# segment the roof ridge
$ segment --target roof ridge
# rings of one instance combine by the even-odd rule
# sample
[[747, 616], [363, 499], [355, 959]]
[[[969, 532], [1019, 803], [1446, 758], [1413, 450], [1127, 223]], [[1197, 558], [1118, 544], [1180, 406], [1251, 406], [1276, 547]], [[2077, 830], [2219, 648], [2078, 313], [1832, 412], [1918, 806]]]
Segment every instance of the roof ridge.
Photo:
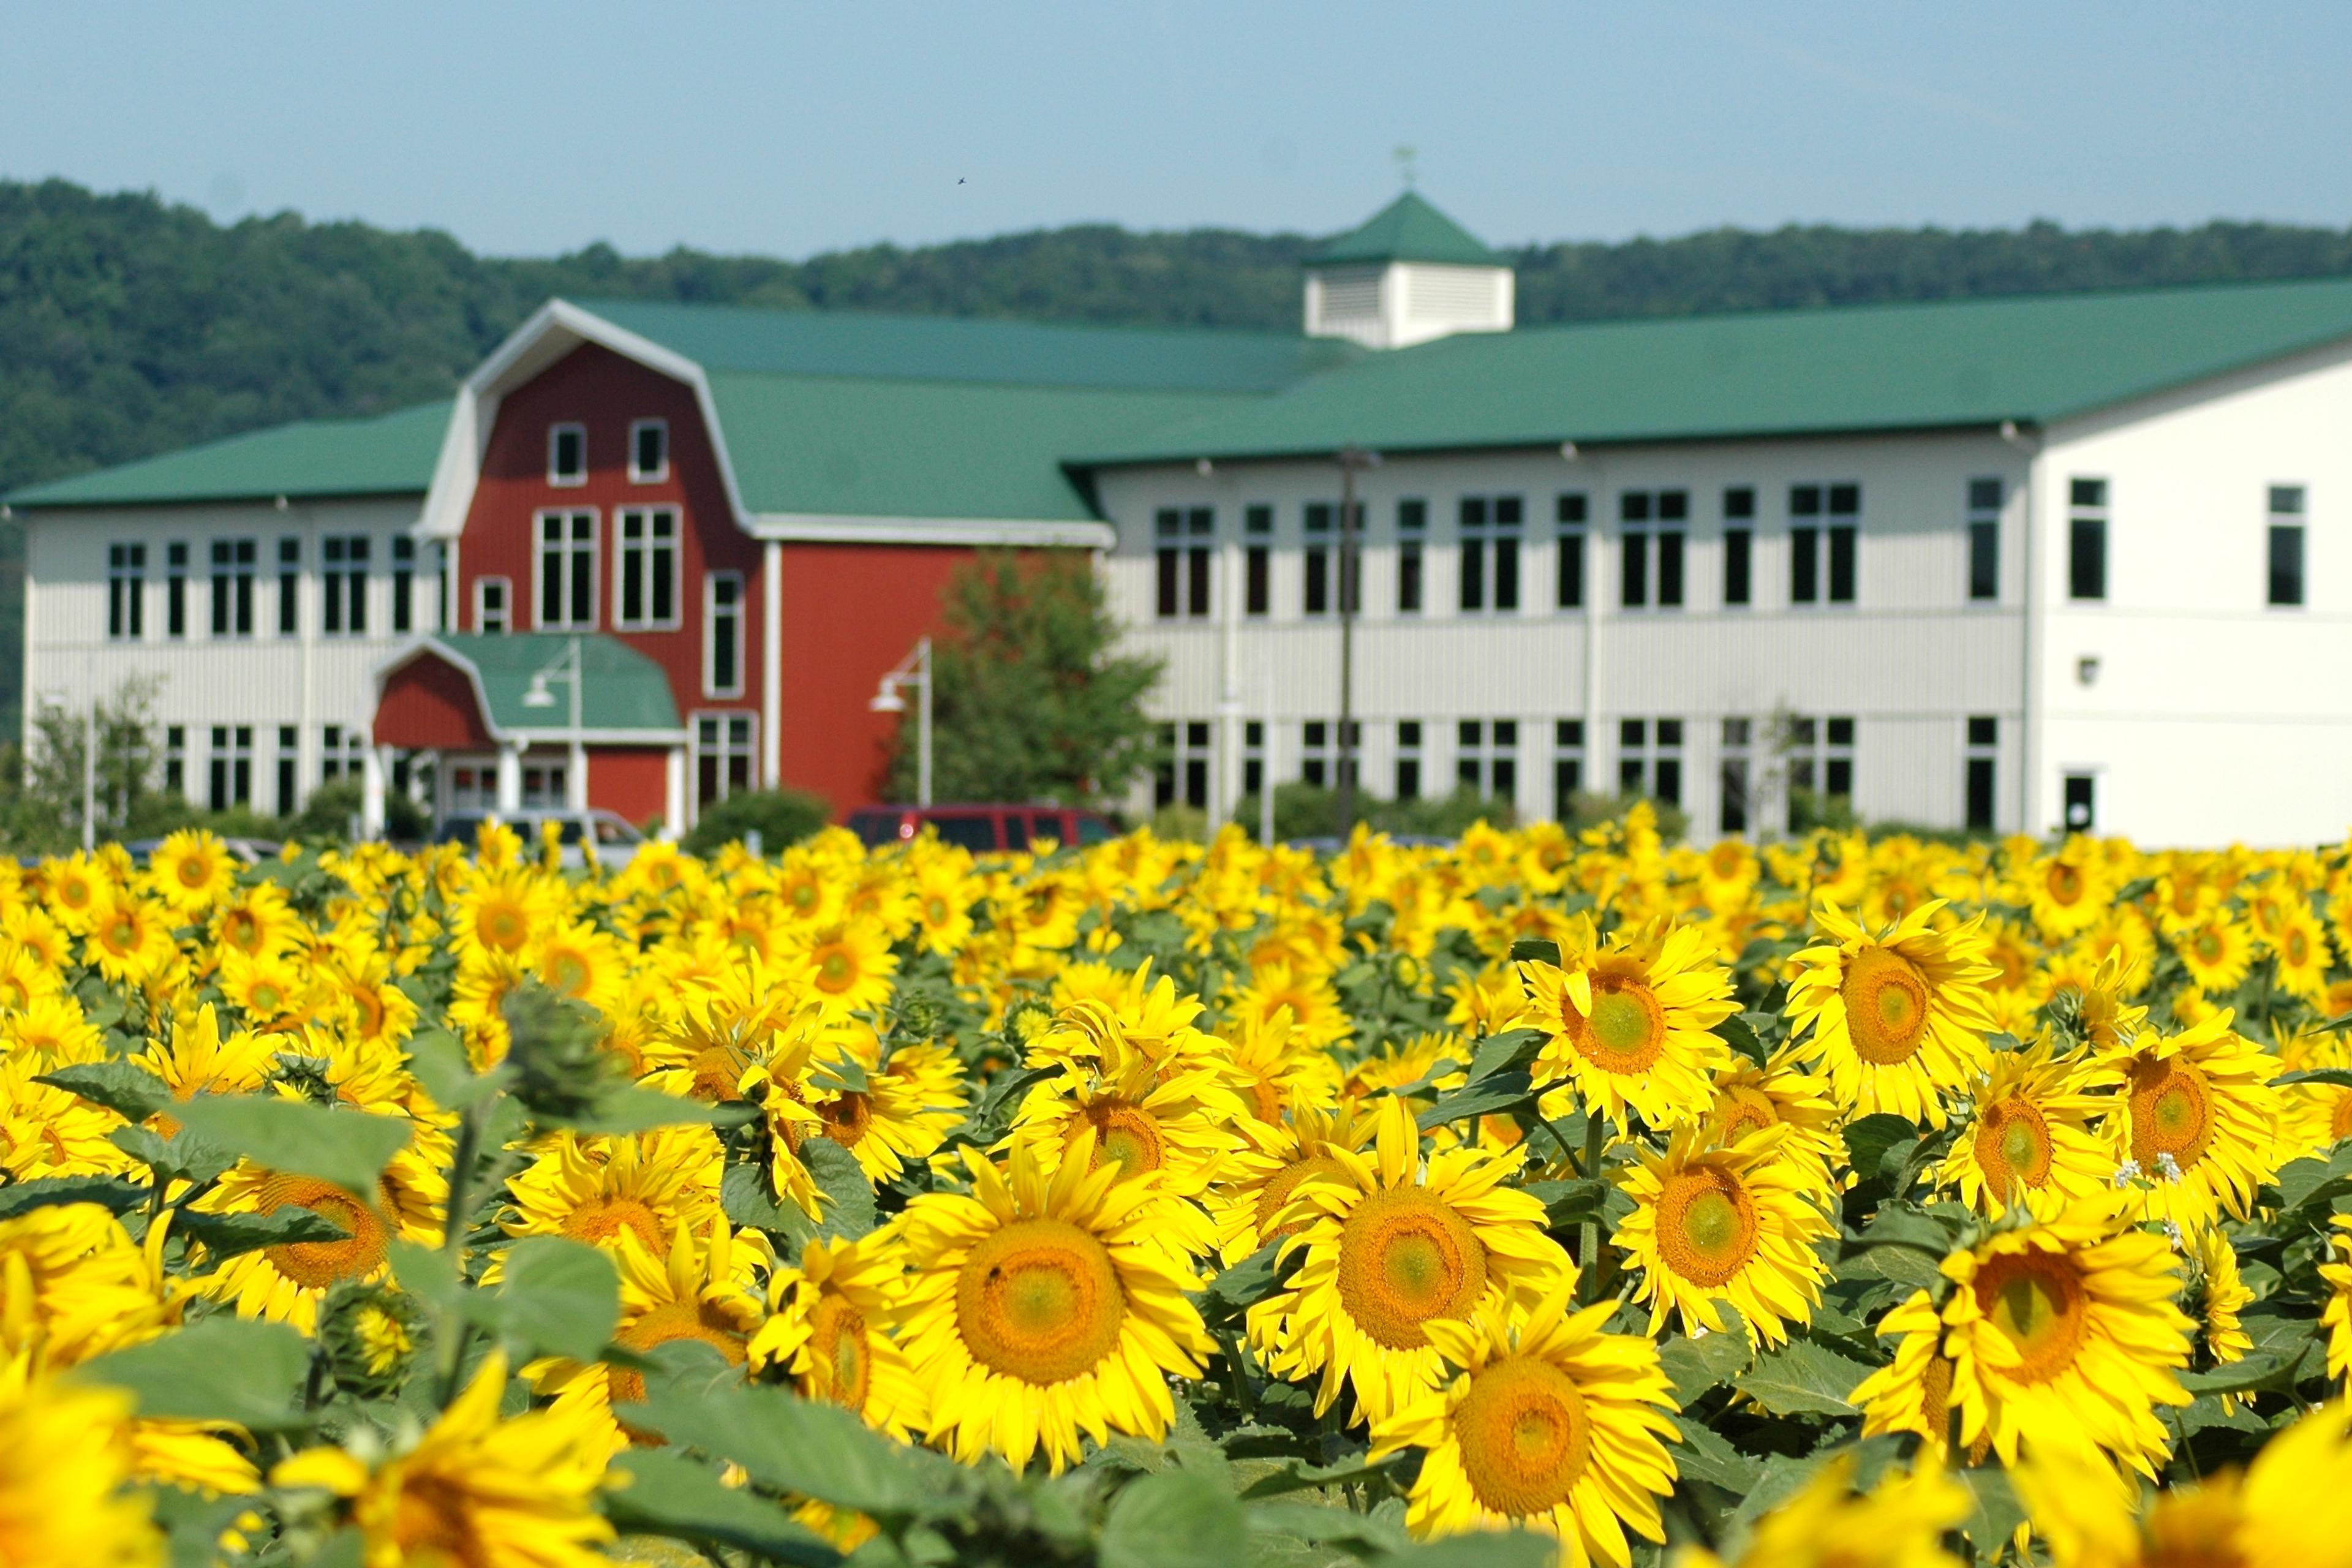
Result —
[[831, 320], [855, 320], [929, 325], [941, 324], [1016, 327], [1034, 331], [1065, 331], [1092, 334], [1167, 335], [1288, 343], [1324, 342], [1303, 332], [1200, 323], [1103, 322], [1056, 321], [1021, 316], [986, 316], [938, 312], [877, 310], [856, 306], [764, 306], [713, 301], [695, 301], [647, 297], [565, 295], [565, 301], [594, 314], [600, 306], [654, 307], [710, 313], [731, 312], [780, 319], [812, 317]]

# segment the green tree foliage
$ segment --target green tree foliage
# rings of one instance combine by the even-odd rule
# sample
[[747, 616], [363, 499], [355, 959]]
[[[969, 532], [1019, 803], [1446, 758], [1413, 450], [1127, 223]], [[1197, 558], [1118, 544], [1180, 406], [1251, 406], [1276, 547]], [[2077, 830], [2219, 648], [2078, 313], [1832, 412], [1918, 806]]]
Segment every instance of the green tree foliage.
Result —
[[[946, 589], [946, 633], [934, 650], [934, 799], [943, 801], [1054, 799], [1068, 804], [1118, 793], [1151, 758], [1151, 727], [1139, 704], [1160, 675], [1158, 659], [1112, 654], [1118, 632], [1092, 567], [1083, 560], [991, 552], [961, 569]], [[888, 774], [889, 798], [915, 798], [917, 731], [910, 701], [908, 718], [899, 725]]]
[[802, 791], [785, 790], [739, 792], [704, 809], [682, 842], [687, 852], [709, 857], [730, 843], [746, 840], [751, 832], [759, 833], [763, 853], [772, 854], [815, 833], [831, 820], [831, 807], [824, 797]]
[[[32, 717], [30, 743], [21, 752], [10, 746], [0, 759], [0, 844], [17, 853], [60, 850], [79, 844], [85, 811], [85, 783], [90, 784], [99, 840], [139, 837], [170, 829], [189, 815], [184, 802], [160, 793], [161, 766], [155, 715], [157, 683], [150, 678], [126, 680], [90, 710], [70, 709], [47, 697], [37, 701]], [[85, 762], [95, 738], [95, 770], [86, 777]]]

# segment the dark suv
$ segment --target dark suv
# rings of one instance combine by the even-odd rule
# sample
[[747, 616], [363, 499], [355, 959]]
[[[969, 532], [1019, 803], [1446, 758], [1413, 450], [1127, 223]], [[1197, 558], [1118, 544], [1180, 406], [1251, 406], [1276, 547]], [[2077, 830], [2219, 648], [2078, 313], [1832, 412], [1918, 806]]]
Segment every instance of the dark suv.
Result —
[[928, 824], [942, 841], [979, 853], [1027, 848], [1035, 840], [1050, 840], [1062, 846], [1097, 844], [1118, 836], [1118, 829], [1099, 813], [1049, 805], [959, 804], [925, 806], [880, 805], [859, 808], [849, 815], [845, 824], [869, 847], [914, 839]]

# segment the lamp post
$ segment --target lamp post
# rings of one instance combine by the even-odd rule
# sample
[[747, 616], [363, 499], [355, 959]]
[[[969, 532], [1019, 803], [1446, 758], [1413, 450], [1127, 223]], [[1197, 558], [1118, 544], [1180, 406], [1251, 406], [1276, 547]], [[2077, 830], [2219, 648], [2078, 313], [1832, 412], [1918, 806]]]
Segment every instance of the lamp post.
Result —
[[869, 702], [870, 711], [902, 714], [907, 705], [899, 689], [911, 685], [918, 688], [918, 806], [932, 805], [932, 640], [927, 636], [920, 638], [907, 658], [881, 677], [877, 695]]
[[1358, 471], [1379, 466], [1381, 458], [1377, 452], [1349, 445], [1336, 455], [1342, 479], [1339, 584], [1340, 635], [1339, 665], [1339, 703], [1336, 813], [1338, 835], [1344, 844], [1353, 829], [1356, 791], [1355, 721], [1353, 712], [1352, 646], [1360, 578], [1355, 482]]
[[571, 809], [584, 809], [586, 802], [586, 763], [583, 712], [582, 640], [577, 635], [569, 637], [565, 653], [533, 673], [521, 700], [523, 707], [533, 709], [551, 708], [557, 700], [548, 688], [551, 680], [563, 679], [569, 687], [569, 739], [565, 805]]

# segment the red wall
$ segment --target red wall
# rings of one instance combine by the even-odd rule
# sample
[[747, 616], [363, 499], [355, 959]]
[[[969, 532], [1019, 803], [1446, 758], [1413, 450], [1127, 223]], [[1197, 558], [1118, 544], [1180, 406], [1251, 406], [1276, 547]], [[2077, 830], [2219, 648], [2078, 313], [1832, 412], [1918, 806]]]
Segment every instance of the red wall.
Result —
[[[736, 527], [700, 410], [689, 387], [596, 345], [583, 345], [502, 399], [459, 548], [458, 612], [464, 631], [473, 631], [474, 582], [483, 575], [506, 576], [514, 584], [509, 624], [519, 632], [534, 628], [536, 597], [533, 515], [545, 507], [590, 507], [599, 510], [599, 627], [653, 658], [667, 672], [682, 721], [699, 709], [760, 711], [761, 546]], [[680, 509], [679, 628], [669, 633], [622, 632], [615, 629], [617, 512], [625, 506], [671, 504]], [[706, 700], [702, 694], [703, 577], [707, 569], [740, 571], [746, 589], [743, 693], [739, 699]], [[633, 483], [627, 473], [629, 426], [644, 418], [664, 418], [669, 426], [670, 474], [662, 482]], [[562, 422], [585, 426], [589, 477], [584, 486], [551, 487], [547, 481], [549, 428]]]
[[443, 659], [426, 655], [411, 659], [388, 678], [373, 723], [375, 743], [401, 748], [488, 751], [494, 745], [480, 715], [471, 683], [462, 672]]
[[589, 785], [591, 807], [611, 810], [639, 826], [664, 813], [666, 805], [666, 752], [661, 748], [596, 745], [590, 748]]

